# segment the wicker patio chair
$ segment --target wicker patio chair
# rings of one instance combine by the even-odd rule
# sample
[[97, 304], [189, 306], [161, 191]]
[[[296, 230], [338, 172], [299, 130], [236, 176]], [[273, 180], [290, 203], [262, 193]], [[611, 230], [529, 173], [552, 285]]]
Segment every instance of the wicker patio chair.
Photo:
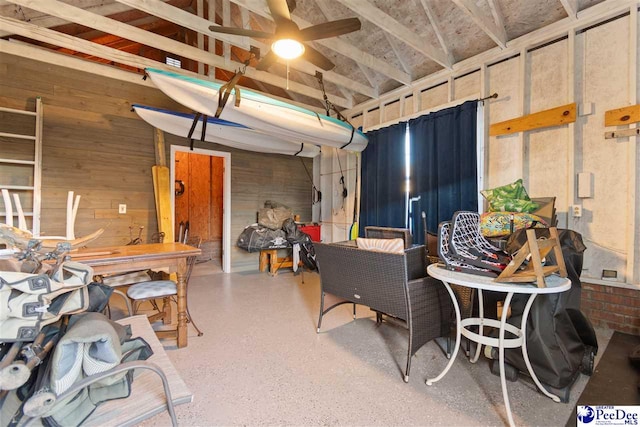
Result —
[[405, 249], [412, 246], [412, 236], [410, 230], [405, 228], [378, 227], [376, 226], [365, 226], [365, 237], [368, 238], [389, 239], [394, 238], [399, 238], [403, 239]]
[[[403, 379], [408, 382], [411, 364], [411, 357], [426, 343], [435, 338], [448, 336], [450, 332], [452, 305], [446, 290], [441, 282], [427, 276], [425, 270], [425, 246], [415, 246], [405, 250], [403, 254], [378, 252], [360, 249], [351, 245], [315, 243], [315, 247], [321, 282], [321, 304], [317, 331], [320, 331], [323, 316], [332, 309], [344, 303], [362, 304], [369, 307], [377, 313], [376, 319], [379, 323], [385, 315], [403, 322], [409, 331], [406, 367]], [[340, 300], [325, 309], [325, 297], [329, 293]]]

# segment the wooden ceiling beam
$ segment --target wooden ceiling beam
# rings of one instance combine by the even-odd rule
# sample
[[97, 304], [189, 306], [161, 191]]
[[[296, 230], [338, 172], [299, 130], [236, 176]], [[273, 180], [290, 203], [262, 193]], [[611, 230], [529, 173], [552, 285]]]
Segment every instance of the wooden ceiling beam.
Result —
[[[159, 0], [115, 0], [121, 3], [125, 4], [179, 25], [184, 27], [209, 36], [213, 33], [209, 30], [209, 26], [212, 25], [212, 21], [197, 16], [163, 3]], [[378, 94], [373, 89], [362, 84], [333, 72], [326, 72], [325, 75], [326, 80], [338, 85], [348, 87], [371, 98], [375, 98]], [[250, 50], [250, 45], [254, 45], [260, 48], [263, 55], [271, 48], [267, 45], [247, 37], [235, 36], [230, 36], [216, 33], [214, 37], [240, 47], [246, 50]], [[290, 64], [290, 67], [314, 76], [317, 68], [309, 63], [299, 61], [295, 61]], [[236, 38], [243, 41], [242, 46], [234, 42]]]
[[[324, 2], [317, 2], [316, 5], [324, 16], [325, 20], [330, 21], [339, 19], [332, 10], [328, 8]], [[356, 62], [357, 67], [359, 68], [371, 87], [375, 88], [376, 92], [379, 92], [378, 87], [371, 75], [373, 71], [359, 63]], [[404, 72], [408, 75], [412, 74], [405, 68]], [[341, 90], [343, 94], [346, 98], [345, 92]], [[353, 95], [350, 97], [353, 98]]]
[[476, 5], [475, 0], [452, 0], [455, 4], [471, 18], [496, 44], [502, 48], [506, 48], [507, 38], [506, 32], [503, 26], [498, 26], [493, 20], [487, 19], [485, 13]]
[[397, 38], [425, 56], [446, 68], [451, 69], [452, 64], [444, 53], [432, 47], [421, 38], [396, 20], [371, 4], [367, 2], [359, 0], [336, 0], [340, 3], [379, 27], [386, 32]]
[[569, 18], [573, 20], [577, 20], [578, 16], [578, 7], [577, 0], [560, 0], [561, 3], [567, 14]]
[[148, 67], [158, 68], [175, 72], [175, 68], [131, 53], [102, 44], [97, 43], [41, 27], [22, 21], [0, 16], [0, 23], [3, 27], [11, 30], [13, 34], [19, 35], [34, 40], [55, 45], [73, 52], [80, 52], [86, 55], [104, 59], [110, 62], [114, 62], [137, 68], [141, 70]]
[[390, 45], [398, 61], [404, 70], [407, 74], [411, 74], [411, 70], [410, 68], [403, 59], [403, 56], [400, 50], [397, 39], [393, 37], [386, 32], [384, 32], [384, 36]]
[[[86, 10], [102, 16], [106, 16], [124, 12], [131, 10], [128, 6], [117, 3], [112, 3], [104, 5], [86, 7]], [[50, 28], [63, 25], [68, 23], [68, 21], [52, 16], [45, 15], [39, 17], [30, 19], [29, 22], [45, 28]], [[0, 37], [4, 37], [12, 34], [2, 30], [0, 32]], [[11, 3], [7, 0], [2, 0], [1, 6], [8, 5]], [[171, 0], [160, 0], [166, 2]]]
[[435, 14], [432, 9], [427, 0], [419, 0], [430, 24], [431, 24], [433, 30], [440, 45], [450, 64], [456, 63], [451, 50], [448, 46], [445, 40], [442, 32], [436, 18]]
[[[49, 49], [38, 47], [32, 44], [21, 42], [14, 39], [9, 40], [4, 40], [0, 39], [0, 52], [12, 55], [72, 69], [79, 70], [107, 78], [111, 78], [148, 87], [155, 87], [150, 79], [142, 80], [141, 75], [112, 66], [92, 61], [85, 60], [76, 56], [60, 54]], [[143, 61], [147, 61], [152, 65], [147, 65], [143, 67], [137, 66], [131, 68], [143, 68], [147, 66], [174, 71], [176, 67], [171, 67], [163, 63], [145, 59], [136, 55], [132, 55], [133, 59]], [[289, 99], [271, 95], [272, 98], [288, 103], [312, 110], [324, 115], [324, 110], [315, 106], [311, 106], [293, 101]], [[183, 69], [182, 73], [197, 78], [202, 77], [194, 73]], [[35, 27], [54, 33], [56, 31]], [[24, 24], [21, 20], [17, 22]], [[118, 51], [121, 55], [124, 52]]]
[[505, 42], [506, 44], [507, 39], [505, 23], [504, 22], [504, 18], [499, 6], [496, 2], [496, 0], [487, 0], [489, 6], [495, 23], [501, 34], [504, 34]]
[[[230, 26], [231, 22], [231, 6], [229, 0], [222, 0], [222, 20], [223, 26]], [[223, 45], [223, 56], [227, 62], [231, 60], [231, 43], [224, 42]], [[211, 17], [209, 17], [209, 21], [211, 21]], [[213, 0], [209, 0], [210, 2]]]
[[[55, 0], [7, 0], [12, 3], [17, 4], [73, 22], [90, 27], [125, 38], [190, 59], [225, 69], [240, 69], [244, 64], [234, 62], [226, 65], [224, 59], [210, 53], [174, 40], [147, 32], [115, 20], [100, 16]], [[247, 69], [244, 76], [256, 79], [275, 86], [285, 88], [319, 100], [324, 99], [321, 91], [285, 79], [265, 72]], [[352, 103], [342, 97], [335, 97], [335, 104], [348, 108]]]
[[[392, 66], [368, 53], [356, 48], [352, 45], [336, 37], [319, 40], [313, 42], [321, 45], [349, 58], [358, 63], [366, 66], [390, 78], [406, 85], [410, 85], [412, 80], [411, 76]], [[236, 4], [256, 14], [264, 17], [268, 19], [273, 20], [265, 2], [258, 0], [231, 0]], [[303, 28], [314, 25], [292, 14], [292, 20], [301, 28]]]
[[[220, 26], [211, 20], [208, 20], [188, 12], [165, 3], [161, 0], [116, 0], [117, 2], [142, 11], [149, 14], [177, 24], [202, 34], [208, 35], [212, 34], [208, 27], [211, 25]], [[224, 42], [233, 44], [246, 50], [250, 50], [251, 39], [247, 37], [237, 36], [232, 36], [224, 34], [216, 34], [216, 38]]]
[[372, 73], [371, 69], [360, 64], [358, 64], [358, 68], [360, 69], [362, 73], [369, 82], [371, 86], [376, 87], [376, 83], [373, 76], [372, 77]]

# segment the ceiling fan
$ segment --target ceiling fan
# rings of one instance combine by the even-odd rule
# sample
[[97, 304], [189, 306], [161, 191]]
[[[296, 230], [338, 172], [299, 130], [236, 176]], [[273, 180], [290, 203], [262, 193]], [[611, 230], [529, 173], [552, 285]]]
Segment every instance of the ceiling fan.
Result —
[[276, 62], [278, 57], [289, 60], [301, 56], [306, 60], [326, 71], [333, 69], [336, 65], [320, 52], [304, 42], [333, 37], [360, 30], [362, 24], [358, 18], [349, 18], [327, 22], [300, 29], [291, 18], [290, 13], [295, 7], [295, 0], [267, 0], [268, 6], [276, 26], [275, 32], [271, 33], [247, 29], [216, 26], [208, 27], [213, 32], [274, 40], [270, 51], [261, 59], [256, 68], [261, 71], [265, 71]]

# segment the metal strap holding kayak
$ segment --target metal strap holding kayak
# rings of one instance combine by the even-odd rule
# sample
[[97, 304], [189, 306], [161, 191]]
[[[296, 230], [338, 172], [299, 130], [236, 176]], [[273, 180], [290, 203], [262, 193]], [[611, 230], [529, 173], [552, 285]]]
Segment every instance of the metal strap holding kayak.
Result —
[[194, 140], [192, 137], [195, 130], [197, 124], [201, 117], [203, 121], [201, 132], [201, 136], [200, 140], [204, 142], [206, 133], [206, 125], [209, 118], [198, 111], [194, 116], [193, 122], [191, 127], [187, 136], [190, 142], [190, 150], [193, 151], [194, 147]]
[[[215, 118], [219, 118], [225, 106], [232, 91], [235, 90], [236, 97], [235, 98], [235, 106], [238, 107], [241, 99], [240, 90], [236, 85], [240, 78], [244, 74], [244, 70], [238, 70], [231, 79], [230, 81], [220, 87], [218, 94], [218, 105], [216, 111]], [[204, 142], [205, 141], [207, 121], [208, 121], [208, 116], [196, 111], [192, 125], [187, 136], [190, 141], [190, 149], [194, 150], [194, 140], [192, 137], [198, 122], [202, 117], [202, 126], [200, 140]]]
[[236, 85], [243, 74], [244, 76], [244, 70], [238, 70], [234, 75], [228, 82], [221, 86], [218, 92], [218, 105], [216, 111], [215, 117], [219, 118], [225, 106], [232, 91], [235, 90], [235, 106], [239, 108], [241, 98], [240, 89]]
[[350, 145], [353, 141], [355, 133], [355, 127], [348, 122], [347, 122], [351, 127], [351, 134], [350, 139], [347, 143], [340, 147], [342, 149], [343, 149]]
[[300, 146], [299, 152], [298, 150], [294, 155], [294, 156], [298, 156], [298, 154], [300, 154], [304, 149], [304, 143], [301, 143]]
[[[353, 142], [355, 133], [355, 128], [348, 120], [337, 108], [334, 104], [330, 102], [326, 94], [323, 79], [323, 74], [317, 70], [315, 76], [317, 79], [321, 90], [323, 94], [324, 105], [327, 116], [330, 116], [330, 112], [333, 111], [336, 113], [336, 117], [340, 120], [348, 124], [351, 128], [351, 133], [349, 141], [340, 147], [340, 149], [343, 149], [350, 145]], [[318, 116], [319, 120], [320, 120], [319, 114]]]

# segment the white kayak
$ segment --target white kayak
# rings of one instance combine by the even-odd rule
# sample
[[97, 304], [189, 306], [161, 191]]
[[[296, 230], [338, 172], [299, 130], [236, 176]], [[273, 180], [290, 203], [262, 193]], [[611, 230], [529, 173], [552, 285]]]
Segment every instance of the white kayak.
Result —
[[[292, 155], [304, 157], [314, 157], [320, 153], [320, 147], [306, 143], [296, 143], [280, 139], [249, 128], [243, 125], [212, 117], [208, 117], [205, 132], [204, 140], [210, 142], [245, 150], [267, 153]], [[171, 134], [182, 137], [187, 137], [194, 121], [195, 115], [140, 105], [132, 104], [134, 111], [145, 121], [155, 127]], [[191, 137], [195, 140], [201, 140], [203, 119], [201, 116]]]
[[[368, 140], [364, 134], [343, 121], [290, 104], [285, 103], [246, 89], [241, 89], [241, 98], [239, 106], [235, 107], [235, 89], [221, 113], [220, 118], [241, 124], [276, 137], [293, 141], [340, 148], [351, 151], [360, 152], [366, 148]], [[218, 94], [221, 84], [158, 69], [146, 68], [146, 73], [160, 90], [179, 103], [195, 111], [214, 117], [218, 106]]]

